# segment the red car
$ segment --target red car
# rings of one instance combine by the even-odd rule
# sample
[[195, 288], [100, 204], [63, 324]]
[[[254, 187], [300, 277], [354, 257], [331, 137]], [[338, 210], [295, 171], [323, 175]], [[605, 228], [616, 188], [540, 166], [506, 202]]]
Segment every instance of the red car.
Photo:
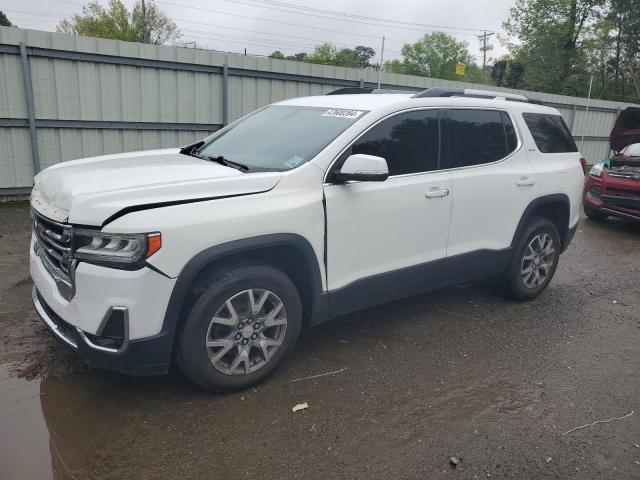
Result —
[[594, 165], [586, 178], [583, 196], [584, 211], [588, 217], [596, 219], [603, 219], [611, 215], [640, 221], [640, 108], [627, 108], [621, 113], [611, 134], [611, 147], [615, 153], [610, 160]]

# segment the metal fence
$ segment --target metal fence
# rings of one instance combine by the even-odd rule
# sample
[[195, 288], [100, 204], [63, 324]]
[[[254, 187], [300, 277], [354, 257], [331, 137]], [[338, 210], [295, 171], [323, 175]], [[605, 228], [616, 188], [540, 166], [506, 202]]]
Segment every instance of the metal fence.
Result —
[[[377, 86], [378, 72], [184, 48], [156, 46], [5, 27], [0, 27], [0, 196], [29, 191], [34, 173], [59, 161], [110, 153], [182, 145], [202, 137], [247, 113], [269, 103], [292, 97], [323, 94], [334, 89], [347, 86]], [[522, 94], [559, 109], [570, 127], [585, 157], [592, 162], [608, 156], [610, 131], [620, 111], [629, 104], [533, 92], [499, 89]], [[381, 73], [382, 87], [417, 91], [434, 86], [483, 88], [473, 84], [397, 74]]]

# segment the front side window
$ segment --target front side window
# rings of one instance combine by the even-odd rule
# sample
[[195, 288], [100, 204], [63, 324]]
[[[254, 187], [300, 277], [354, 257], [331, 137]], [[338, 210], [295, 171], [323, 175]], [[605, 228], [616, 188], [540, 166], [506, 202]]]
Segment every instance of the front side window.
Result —
[[438, 169], [440, 146], [439, 114], [437, 110], [424, 110], [422, 111], [413, 111], [396, 115], [385, 120], [375, 126], [354, 143], [349, 153], [375, 155], [386, 159], [390, 176], [431, 171]]
[[504, 158], [515, 150], [517, 146], [517, 135], [509, 117], [506, 113], [495, 110], [467, 109], [452, 109], [447, 111], [449, 135], [449, 167], [453, 168], [491, 163]]
[[366, 111], [359, 110], [297, 106], [274, 105], [265, 108], [247, 117], [229, 130], [214, 138], [198, 150], [198, 156], [223, 157], [229, 161], [247, 165], [249, 172], [262, 171], [284, 171], [293, 169], [310, 160], [346, 129], [365, 115]]
[[523, 113], [523, 117], [527, 125], [540, 152], [545, 153], [555, 153], [578, 152], [578, 149], [568, 127], [560, 115], [528, 113]]

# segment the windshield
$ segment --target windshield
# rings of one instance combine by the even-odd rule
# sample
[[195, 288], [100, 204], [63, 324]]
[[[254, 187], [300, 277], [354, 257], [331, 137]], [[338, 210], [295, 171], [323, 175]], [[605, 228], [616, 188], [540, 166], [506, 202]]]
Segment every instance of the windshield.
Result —
[[342, 132], [366, 113], [360, 110], [337, 109], [297, 106], [282, 106], [274, 105], [261, 110], [241, 121], [235, 126], [206, 144], [196, 153], [200, 156], [217, 157], [221, 156], [230, 161], [246, 165], [250, 171], [284, 171], [292, 169], [310, 160]]

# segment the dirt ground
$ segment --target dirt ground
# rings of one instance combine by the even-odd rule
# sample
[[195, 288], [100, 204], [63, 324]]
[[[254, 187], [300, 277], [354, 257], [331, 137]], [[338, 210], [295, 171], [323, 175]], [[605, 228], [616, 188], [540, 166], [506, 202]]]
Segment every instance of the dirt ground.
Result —
[[[505, 300], [494, 286], [481, 282], [466, 288], [450, 288], [350, 315], [304, 332], [298, 347], [278, 373], [256, 388], [227, 396], [200, 392], [177, 372], [165, 377], [132, 378], [104, 371], [88, 370], [74, 354], [58, 344], [37, 322], [31, 306], [27, 255], [29, 236], [28, 205], [0, 204], [0, 478], [198, 479], [255, 478], [355, 479], [522, 478], [629, 479], [640, 475], [640, 226], [620, 220], [596, 223], [583, 218], [572, 245], [562, 257], [552, 285], [535, 301], [520, 303]], [[309, 408], [293, 414], [292, 406], [307, 401]], [[337, 371], [334, 375], [296, 381], [300, 378]]]

